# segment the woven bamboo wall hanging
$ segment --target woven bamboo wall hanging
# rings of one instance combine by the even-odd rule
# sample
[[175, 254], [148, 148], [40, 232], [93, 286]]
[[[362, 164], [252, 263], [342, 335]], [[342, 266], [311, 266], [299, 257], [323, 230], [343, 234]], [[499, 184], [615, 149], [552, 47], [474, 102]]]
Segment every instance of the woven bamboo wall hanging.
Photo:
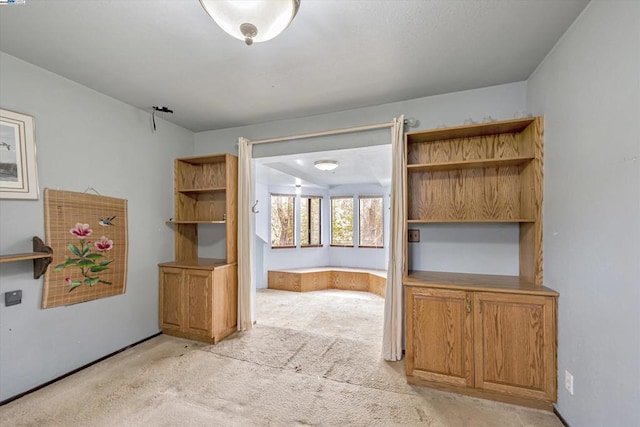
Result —
[[124, 293], [126, 286], [128, 233], [127, 222], [127, 200], [75, 192], [45, 189], [44, 195], [45, 215], [45, 241], [53, 250], [53, 261], [44, 277], [42, 308], [73, 304]]

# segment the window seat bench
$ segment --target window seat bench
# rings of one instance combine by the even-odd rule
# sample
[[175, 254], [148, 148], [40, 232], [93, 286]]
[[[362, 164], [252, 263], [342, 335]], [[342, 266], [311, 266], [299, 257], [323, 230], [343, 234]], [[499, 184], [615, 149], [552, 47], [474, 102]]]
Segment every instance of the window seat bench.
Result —
[[268, 288], [271, 289], [301, 292], [334, 289], [370, 292], [385, 297], [387, 271], [383, 270], [325, 266], [321, 267], [275, 270], [268, 270]]

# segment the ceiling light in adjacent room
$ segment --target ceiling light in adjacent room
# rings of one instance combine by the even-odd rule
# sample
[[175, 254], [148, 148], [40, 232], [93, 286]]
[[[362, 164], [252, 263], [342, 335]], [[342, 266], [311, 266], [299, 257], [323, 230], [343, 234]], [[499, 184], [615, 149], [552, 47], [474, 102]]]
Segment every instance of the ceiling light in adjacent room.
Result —
[[273, 39], [288, 27], [297, 13], [301, 0], [200, 0], [203, 7], [218, 25], [226, 32], [237, 39], [244, 40], [248, 46], [256, 42], [261, 42]]
[[333, 170], [338, 167], [338, 162], [333, 160], [321, 160], [314, 162], [314, 166], [318, 169], [324, 171], [329, 171]]

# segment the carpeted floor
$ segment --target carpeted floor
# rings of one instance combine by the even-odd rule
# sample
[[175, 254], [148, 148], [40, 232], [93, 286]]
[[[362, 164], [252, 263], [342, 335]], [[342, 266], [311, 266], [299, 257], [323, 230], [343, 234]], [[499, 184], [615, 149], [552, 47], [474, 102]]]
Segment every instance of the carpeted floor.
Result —
[[406, 385], [403, 362], [389, 363], [379, 358], [384, 302], [382, 298], [368, 293], [344, 291], [325, 291], [302, 293], [262, 290], [257, 293], [257, 326], [253, 330], [235, 334], [215, 346], [164, 336], [157, 337], [0, 408], [0, 426], [289, 426], [302, 425], [359, 426], [562, 426], [556, 417], [550, 413]]

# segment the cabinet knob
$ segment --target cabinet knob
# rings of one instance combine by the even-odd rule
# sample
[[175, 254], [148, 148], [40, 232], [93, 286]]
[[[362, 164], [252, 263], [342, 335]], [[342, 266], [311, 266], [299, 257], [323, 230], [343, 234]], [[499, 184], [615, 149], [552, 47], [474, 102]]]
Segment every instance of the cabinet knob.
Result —
[[467, 313], [471, 313], [471, 300], [469, 295], [467, 295], [466, 298], [466, 307]]

